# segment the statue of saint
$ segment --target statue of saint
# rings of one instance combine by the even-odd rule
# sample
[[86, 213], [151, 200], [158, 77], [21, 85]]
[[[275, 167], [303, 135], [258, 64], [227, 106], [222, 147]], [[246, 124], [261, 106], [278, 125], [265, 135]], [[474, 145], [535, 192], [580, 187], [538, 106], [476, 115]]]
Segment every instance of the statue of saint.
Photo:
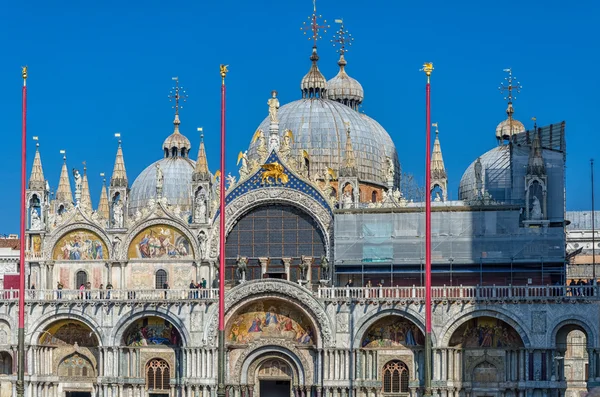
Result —
[[257, 145], [256, 149], [261, 161], [265, 160], [268, 154], [267, 150], [266, 141], [262, 130], [258, 130], [257, 133], [256, 137]]
[[162, 189], [164, 181], [164, 176], [159, 164], [156, 164], [156, 185], [157, 189]]
[[531, 212], [531, 219], [534, 220], [541, 220], [542, 218], [542, 214], [540, 202], [536, 195], [535, 197], [534, 195], [533, 200]]
[[73, 174], [75, 182], [75, 192], [76, 196], [81, 194], [82, 184], [82, 179], [80, 174], [78, 170], [74, 168], [73, 170]]
[[353, 201], [352, 198], [351, 193], [347, 191], [346, 190], [343, 194], [342, 203], [342, 207], [345, 209], [352, 208]]
[[116, 228], [121, 228], [123, 225], [123, 205], [121, 201], [120, 200], [113, 204], [113, 227]]
[[392, 180], [394, 179], [395, 169], [394, 163], [392, 159], [390, 157], [386, 157], [387, 163], [387, 178], [388, 180]]
[[273, 90], [271, 94], [272, 94], [272, 99], [271, 97], [268, 101], [270, 121], [275, 124], [278, 123], [277, 113], [280, 106], [280, 104], [276, 96], [277, 96], [277, 91]]
[[239, 171], [240, 179], [240, 180], [246, 177], [249, 173], [248, 164], [247, 151], [243, 152], [238, 153], [238, 160], [237, 164], [239, 165], [241, 163]]
[[196, 198], [196, 213], [195, 222], [198, 223], [202, 223], [205, 221], [206, 217], [206, 208], [207, 210], [205, 195], [203, 194], [199, 194]]
[[474, 168], [475, 176], [476, 188], [478, 192], [480, 191], [483, 183], [482, 178], [482, 167], [481, 163], [480, 158], [478, 158], [475, 163]]
[[436, 192], [435, 195], [434, 202], [441, 202], [441, 197], [439, 192]]
[[33, 230], [40, 230], [43, 228], [43, 224], [40, 217], [36, 207], [31, 207], [30, 216], [30, 228]]

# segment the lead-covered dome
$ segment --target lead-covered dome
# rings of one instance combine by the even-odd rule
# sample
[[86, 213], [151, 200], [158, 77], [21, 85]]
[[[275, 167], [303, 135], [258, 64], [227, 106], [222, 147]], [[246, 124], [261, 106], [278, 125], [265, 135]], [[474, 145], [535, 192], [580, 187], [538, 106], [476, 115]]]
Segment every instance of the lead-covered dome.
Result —
[[183, 212], [190, 211], [192, 206], [191, 189], [192, 175], [195, 169], [195, 162], [188, 157], [191, 147], [189, 139], [179, 132], [180, 120], [176, 112], [174, 123], [174, 131], [163, 143], [164, 158], [151, 164], [138, 175], [130, 190], [128, 210], [130, 215], [135, 215], [136, 211], [146, 207], [151, 199], [157, 201], [157, 176], [159, 167], [162, 174], [163, 185], [162, 190], [162, 197], [166, 198], [170, 205], [179, 206]]
[[135, 180], [132, 186], [129, 197], [129, 213], [133, 215], [147, 205], [150, 199], [156, 200], [157, 176], [157, 164], [163, 173], [164, 180], [163, 181], [162, 196], [166, 198], [169, 204], [180, 206], [182, 211], [190, 211], [192, 203], [191, 196], [191, 185], [192, 177], [195, 167], [195, 162], [187, 158], [179, 156], [164, 158], [155, 162], [142, 171]]
[[470, 201], [476, 200], [482, 198], [486, 193], [490, 195], [493, 200], [501, 202], [506, 200], [507, 194], [511, 187], [510, 182], [510, 170], [511, 164], [510, 149], [510, 145], [502, 145], [494, 148], [485, 153], [474, 161], [466, 170], [461, 179], [459, 186], [459, 200]]
[[[292, 155], [301, 156], [304, 149], [310, 158], [310, 170], [312, 177], [317, 173], [323, 173], [329, 166], [339, 175], [342, 168], [346, 144], [346, 123], [349, 123], [350, 134], [360, 182], [373, 184], [382, 187], [388, 187], [388, 175], [389, 169], [387, 157], [394, 163], [394, 186], [398, 187], [400, 179], [399, 173], [400, 167], [395, 146], [390, 136], [378, 122], [343, 103], [327, 98], [327, 91], [323, 84], [324, 78], [317, 66], [318, 57], [315, 46], [310, 58], [312, 62], [310, 72], [301, 80], [302, 99], [282, 106], [277, 112], [278, 126], [280, 134], [289, 129], [294, 134], [294, 140], [291, 146]], [[261, 161], [257, 151], [260, 140], [255, 140], [250, 145], [248, 156], [250, 160]], [[272, 123], [271, 117], [266, 117], [257, 129], [268, 132]]]
[[[390, 136], [378, 122], [367, 116], [358, 112], [347, 106], [332, 100], [321, 98], [310, 98], [292, 102], [281, 107], [278, 112], [279, 126], [280, 131], [291, 130], [294, 135], [294, 142], [292, 146], [292, 153], [297, 156], [305, 149], [309, 155], [311, 170], [321, 172], [327, 167], [334, 169], [338, 175], [343, 163], [343, 156], [345, 151], [346, 137], [345, 123], [350, 122], [350, 131], [358, 172], [358, 178], [361, 182], [372, 183], [383, 187], [387, 186], [387, 156], [394, 161], [396, 171], [395, 184], [399, 183], [399, 164], [395, 146]], [[258, 159], [257, 150], [258, 141], [250, 145], [249, 154], [250, 159]], [[258, 128], [264, 131], [269, 131], [270, 118], [266, 117]]]
[[349, 76], [345, 70], [346, 62], [343, 55], [341, 55], [338, 64], [340, 68], [338, 74], [327, 82], [327, 98], [344, 104], [358, 111], [358, 107], [362, 102], [364, 98], [364, 91], [362, 85], [355, 79]]

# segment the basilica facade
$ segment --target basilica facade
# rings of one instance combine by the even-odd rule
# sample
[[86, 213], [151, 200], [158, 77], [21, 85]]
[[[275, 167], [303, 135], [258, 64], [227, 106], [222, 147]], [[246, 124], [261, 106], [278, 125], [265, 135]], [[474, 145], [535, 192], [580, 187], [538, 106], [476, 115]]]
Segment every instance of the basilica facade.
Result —
[[[37, 149], [28, 186], [26, 332], [26, 396], [47, 397], [207, 397], [216, 395], [217, 371], [218, 267], [219, 233], [225, 233], [226, 386], [229, 397], [420, 396], [424, 391], [423, 200], [433, 200], [433, 391], [437, 397], [575, 396], [600, 382], [598, 328], [600, 313], [593, 286], [565, 287], [565, 122], [528, 130], [515, 119], [510, 95], [506, 119], [496, 127], [497, 145], [473, 161], [460, 180], [459, 200], [448, 200], [447, 177], [437, 130], [432, 154], [432, 183], [420, 197], [403, 193], [399, 159], [391, 136], [378, 122], [357, 110], [364, 97], [362, 85], [347, 74], [343, 49], [338, 63], [340, 72], [328, 81], [319, 70], [317, 47], [313, 46], [308, 72], [301, 80], [301, 99], [281, 106], [274, 91], [268, 100], [268, 116], [248, 138], [251, 144], [238, 155], [239, 175], [210, 171], [203, 141], [195, 154], [181, 127], [177, 106], [173, 132], [163, 142], [159, 158], [131, 182], [126, 172], [124, 151], [119, 141], [112, 176], [102, 191], [98, 207], [93, 209], [86, 169], [69, 172], [65, 158], [55, 197], [51, 197]], [[5, 278], [0, 318], [0, 397], [15, 395], [17, 295]], [[225, 231], [219, 231], [219, 183], [226, 183]]]

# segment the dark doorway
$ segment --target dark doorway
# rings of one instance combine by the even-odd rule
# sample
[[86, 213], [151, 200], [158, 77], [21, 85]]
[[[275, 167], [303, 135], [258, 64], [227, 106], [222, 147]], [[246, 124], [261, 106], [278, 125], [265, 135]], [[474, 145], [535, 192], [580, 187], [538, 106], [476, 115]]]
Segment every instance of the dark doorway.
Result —
[[281, 381], [277, 380], [260, 380], [260, 397], [290, 397], [290, 381], [288, 380]]
[[287, 279], [287, 274], [285, 273], [274, 272], [270, 273], [266, 273], [264, 274], [264, 278], [279, 279]]
[[66, 397], [91, 397], [91, 392], [72, 391], [67, 391], [66, 393]]
[[169, 397], [169, 394], [167, 393], [149, 393], [149, 397]]

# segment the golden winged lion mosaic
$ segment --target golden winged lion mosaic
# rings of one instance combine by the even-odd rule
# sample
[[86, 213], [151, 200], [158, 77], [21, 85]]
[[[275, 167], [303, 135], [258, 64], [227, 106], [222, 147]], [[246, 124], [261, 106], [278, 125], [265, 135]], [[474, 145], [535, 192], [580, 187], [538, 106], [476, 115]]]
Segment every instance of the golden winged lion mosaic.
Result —
[[[289, 181], [288, 175], [284, 174], [284, 169], [282, 165], [276, 162], [274, 163], [264, 164], [261, 166], [264, 170], [261, 177], [261, 184], [275, 184], [279, 180], [280, 183], [285, 184]], [[274, 180], [271, 182], [271, 178]]]

